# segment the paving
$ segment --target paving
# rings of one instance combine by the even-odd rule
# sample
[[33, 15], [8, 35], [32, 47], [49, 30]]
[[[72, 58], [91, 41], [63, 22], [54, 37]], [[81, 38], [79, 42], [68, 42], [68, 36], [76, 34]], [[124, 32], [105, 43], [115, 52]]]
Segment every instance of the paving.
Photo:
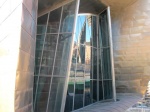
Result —
[[127, 94], [117, 94], [117, 99], [119, 99], [119, 101], [113, 102], [114, 101], [104, 102], [98, 102], [91, 105], [85, 107], [81, 109], [74, 111], [75, 112], [124, 112], [128, 109], [132, 107], [132, 106], [136, 104], [136, 102], [138, 102], [142, 97], [141, 95], [137, 94], [129, 93], [125, 93]]

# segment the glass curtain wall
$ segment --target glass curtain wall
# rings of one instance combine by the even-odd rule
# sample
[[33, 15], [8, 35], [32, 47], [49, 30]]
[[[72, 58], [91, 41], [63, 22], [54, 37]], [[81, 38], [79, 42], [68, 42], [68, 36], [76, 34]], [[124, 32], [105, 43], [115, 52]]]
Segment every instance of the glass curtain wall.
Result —
[[111, 62], [110, 47], [109, 32], [108, 25], [108, 21], [107, 10], [106, 10], [100, 14], [99, 17], [99, 38], [98, 42], [100, 43], [98, 47], [99, 51], [100, 51], [99, 54], [101, 58], [100, 57], [100, 62], [99, 66], [101, 71], [100, 70], [100, 74], [102, 74], [102, 77], [100, 77], [100, 82], [102, 82], [103, 88], [103, 99], [112, 99], [113, 97], [112, 79], [111, 66]]
[[78, 19], [76, 30], [76, 36], [74, 40], [74, 45], [73, 49], [72, 62], [70, 72], [70, 76], [68, 86], [67, 96], [66, 99], [65, 112], [69, 112], [83, 107], [95, 102], [104, 100], [113, 99], [112, 80], [111, 66], [110, 55], [109, 34], [108, 27], [107, 13], [105, 10], [103, 13], [98, 16], [100, 17], [93, 15], [89, 15], [79, 14]]
[[71, 2], [52, 11], [51, 11], [44, 15], [38, 18], [37, 28], [36, 45], [35, 66], [34, 87], [34, 112], [60, 112], [61, 108], [64, 90], [67, 77], [68, 63], [71, 50], [71, 46], [73, 32], [75, 13], [76, 4], [76, 0], [75, 0]]
[[98, 58], [97, 55], [98, 51], [97, 46], [97, 22], [97, 18], [98, 17], [89, 15], [90, 16], [84, 15], [80, 15], [79, 17], [78, 15], [78, 20], [76, 30], [76, 35], [74, 41], [73, 53], [72, 58], [72, 62], [70, 72], [70, 76], [68, 86], [67, 96], [66, 99], [65, 112], [70, 112], [70, 111], [78, 109], [88, 105], [92, 103], [97, 101], [98, 96], [97, 92], [99, 87], [98, 84], [97, 73], [98, 67], [97, 62]]

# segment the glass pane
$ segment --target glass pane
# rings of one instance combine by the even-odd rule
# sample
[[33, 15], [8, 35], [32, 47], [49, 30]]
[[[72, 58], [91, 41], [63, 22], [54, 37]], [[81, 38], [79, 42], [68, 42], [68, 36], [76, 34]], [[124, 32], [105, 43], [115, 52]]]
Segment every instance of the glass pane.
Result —
[[43, 55], [41, 64], [39, 66], [41, 65], [40, 70], [40, 75], [52, 75], [52, 71], [54, 58], [56, 46], [57, 40], [57, 35], [54, 35], [48, 34], [47, 33], [45, 42], [44, 46]]
[[93, 103], [96, 102], [97, 102], [97, 81], [95, 80], [93, 80]]
[[68, 75], [65, 73], [67, 73], [68, 63], [69, 56], [71, 51], [70, 52], [71, 46], [72, 34], [61, 34], [60, 33], [57, 47], [57, 51], [55, 60], [55, 64], [54, 71], [53, 75], [59, 75], [64, 76]]
[[85, 64], [85, 46], [81, 45], [78, 46], [78, 51], [77, 62], [81, 64]]
[[90, 46], [85, 46], [85, 64], [90, 65], [91, 63], [91, 51], [92, 47]]
[[49, 91], [49, 90], [51, 79], [50, 77], [41, 77], [39, 78], [38, 89], [36, 99], [35, 111], [38, 112], [42, 112], [46, 111], [47, 102]]
[[75, 93], [74, 89], [75, 79], [76, 68], [76, 64], [77, 60], [76, 61], [77, 57], [77, 49], [75, 44], [74, 46], [72, 58], [72, 62], [70, 70], [70, 75], [68, 85], [67, 96], [66, 97], [65, 112], [69, 112], [72, 111], [73, 107], [73, 97]]
[[[39, 40], [39, 42], [42, 41], [44, 41], [45, 34], [39, 34], [36, 36], [36, 40]], [[38, 46], [37, 45], [37, 47], [38, 47]]]
[[92, 73], [91, 69], [91, 65], [85, 65], [85, 71], [84, 69], [85, 74], [85, 78], [86, 80], [90, 80], [91, 78], [91, 73]]
[[48, 14], [45, 14], [45, 15], [38, 18], [37, 23], [37, 34], [44, 34], [46, 31], [47, 20]]
[[101, 46], [105, 47], [109, 46], [109, 37], [108, 24], [107, 15], [107, 11], [105, 11], [101, 14], [100, 14], [99, 18], [100, 26], [100, 34], [99, 38], [101, 38], [99, 40], [102, 45]]
[[97, 20], [96, 16], [92, 16], [92, 36], [93, 42], [92, 40], [93, 44], [92, 46], [95, 47], [97, 47]]
[[85, 45], [83, 44], [85, 44], [86, 36], [86, 16], [78, 16], [76, 30], [76, 37], [75, 37], [79, 44]]
[[103, 88], [102, 81], [99, 81], [99, 100], [103, 100]]
[[70, 78], [68, 84], [68, 89], [66, 99], [65, 112], [71, 112], [73, 107], [73, 98], [75, 91], [74, 92], [74, 87], [75, 79], [71, 77]]
[[86, 32], [85, 39], [86, 37], [85, 44], [88, 46], [92, 46], [92, 37], [93, 39], [92, 34], [92, 26], [93, 28], [92, 23], [92, 16], [88, 15], [90, 16], [86, 16]]
[[111, 67], [110, 56], [110, 52], [109, 48], [104, 48], [103, 51], [103, 55], [102, 53], [103, 58], [102, 63], [103, 77], [105, 79], [112, 79], [111, 72]]
[[62, 101], [63, 94], [62, 94], [64, 91], [65, 78], [56, 78], [54, 77], [52, 81], [51, 91], [50, 96], [48, 110], [48, 112], [60, 112]]
[[75, 93], [74, 106], [74, 110], [78, 109], [83, 107], [83, 100], [84, 86], [84, 80], [82, 79], [78, 80], [80, 79], [77, 79], [75, 85]]
[[92, 63], [93, 69], [93, 79], [97, 79], [97, 49], [93, 48], [93, 52], [91, 53], [93, 53], [92, 57], [93, 55], [92, 59], [93, 57], [93, 65]]
[[47, 33], [58, 33], [60, 21], [61, 13], [62, 8], [59, 8], [55, 10], [51, 12], [50, 11], [49, 21], [48, 22]]
[[111, 80], [107, 80], [105, 81], [104, 82], [104, 98], [107, 99], [112, 99], [113, 97], [112, 83], [112, 81]]
[[34, 82], [33, 95], [33, 101], [35, 101], [35, 95], [37, 87], [37, 82], [38, 84], [37, 80], [38, 76], [34, 76]]
[[56, 34], [48, 34], [47, 33], [45, 42], [44, 46], [44, 50], [49, 51], [53, 52], [52, 53], [53, 55], [56, 48], [57, 39], [58, 35]]
[[63, 7], [63, 11], [61, 25], [61, 31], [59, 32], [72, 32], [73, 28], [74, 20], [74, 15], [75, 11], [76, 1], [74, 1], [68, 4]]
[[102, 60], [103, 62], [102, 53], [102, 49], [98, 49], [99, 51], [99, 79], [102, 80], [102, 74], [103, 76], [102, 67], [103, 65]]
[[92, 103], [91, 96], [91, 84], [90, 80], [85, 80], [85, 91], [84, 102], [84, 106], [86, 106]]

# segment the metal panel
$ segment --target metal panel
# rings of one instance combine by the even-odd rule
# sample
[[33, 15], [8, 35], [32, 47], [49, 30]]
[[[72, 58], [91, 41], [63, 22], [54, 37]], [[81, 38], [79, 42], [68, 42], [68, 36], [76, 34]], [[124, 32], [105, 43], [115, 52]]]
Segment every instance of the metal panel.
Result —
[[114, 65], [113, 51], [113, 46], [112, 39], [112, 35], [111, 22], [110, 9], [110, 7], [107, 8], [108, 24], [109, 26], [108, 25], [109, 29], [109, 40], [110, 48], [111, 62], [111, 68], [112, 80], [113, 92], [113, 96], [115, 102], [116, 100], [116, 92], [115, 79]]

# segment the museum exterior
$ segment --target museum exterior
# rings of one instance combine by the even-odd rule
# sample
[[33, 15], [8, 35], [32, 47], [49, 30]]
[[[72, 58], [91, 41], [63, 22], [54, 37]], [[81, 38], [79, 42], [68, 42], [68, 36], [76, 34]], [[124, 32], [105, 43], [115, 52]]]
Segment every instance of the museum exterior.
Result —
[[149, 73], [150, 69], [150, 7], [150, 0], [128, 0], [124, 1], [114, 0], [35, 0], [16, 0], [15, 4], [12, 0], [2, 0], [0, 4], [0, 55], [0, 112], [70, 112], [87, 106], [96, 102], [111, 101], [116, 101], [116, 93], [137, 93], [144, 94], [150, 77]]

